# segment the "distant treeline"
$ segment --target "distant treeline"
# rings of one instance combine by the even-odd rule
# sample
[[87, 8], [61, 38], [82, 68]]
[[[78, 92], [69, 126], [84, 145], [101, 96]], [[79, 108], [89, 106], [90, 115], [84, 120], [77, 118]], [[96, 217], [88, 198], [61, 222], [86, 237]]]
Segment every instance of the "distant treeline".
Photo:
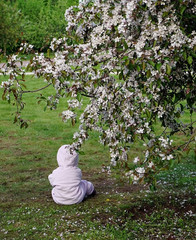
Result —
[[[3, 53], [3, 54], [15, 52], [19, 47], [21, 42], [25, 41], [35, 46], [33, 47], [40, 51], [45, 51], [48, 47], [52, 38], [54, 37], [59, 38], [65, 34], [66, 22], [64, 18], [64, 14], [66, 9], [71, 6], [77, 4], [79, 0], [0, 0], [0, 54]], [[178, 13], [181, 25], [182, 30], [189, 34], [194, 30], [196, 31], [196, 15], [187, 11], [186, 10], [186, 5], [183, 4], [183, 0], [176, 1], [176, 5], [181, 5], [176, 9], [180, 9], [180, 12]], [[195, 4], [193, 0], [190, 4], [194, 6]]]
[[54, 37], [60, 38], [65, 32], [66, 23], [64, 17], [65, 10], [72, 5], [77, 4], [79, 0], [5, 0], [0, 0], [0, 52], [4, 54], [14, 52], [16, 51], [22, 41], [26, 41], [33, 45], [37, 50], [44, 51], [49, 46], [50, 40]]

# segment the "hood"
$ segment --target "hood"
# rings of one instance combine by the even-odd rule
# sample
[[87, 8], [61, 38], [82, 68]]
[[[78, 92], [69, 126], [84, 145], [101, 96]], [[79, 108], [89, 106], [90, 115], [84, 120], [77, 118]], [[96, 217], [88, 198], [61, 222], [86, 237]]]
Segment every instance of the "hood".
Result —
[[57, 153], [57, 160], [59, 167], [71, 167], [69, 166], [73, 167], [78, 165], [78, 154], [74, 150], [71, 154], [70, 151], [70, 145], [64, 145], [60, 147]]

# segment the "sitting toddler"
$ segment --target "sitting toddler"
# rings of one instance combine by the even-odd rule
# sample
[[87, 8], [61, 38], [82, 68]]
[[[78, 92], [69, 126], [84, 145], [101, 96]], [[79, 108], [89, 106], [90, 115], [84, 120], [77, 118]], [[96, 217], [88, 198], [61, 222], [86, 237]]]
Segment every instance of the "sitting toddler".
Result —
[[74, 150], [72, 154], [71, 152], [70, 154], [70, 146], [68, 145], [64, 145], [59, 148], [57, 155], [57, 160], [59, 167], [54, 170], [48, 177], [49, 181], [53, 188], [52, 191], [52, 197], [53, 199], [57, 204], [68, 205], [79, 203], [83, 201], [86, 197], [90, 196], [94, 196], [96, 192], [95, 191], [93, 184], [90, 182], [85, 180], [81, 180], [82, 176], [81, 170], [77, 167], [78, 163], [78, 155]]

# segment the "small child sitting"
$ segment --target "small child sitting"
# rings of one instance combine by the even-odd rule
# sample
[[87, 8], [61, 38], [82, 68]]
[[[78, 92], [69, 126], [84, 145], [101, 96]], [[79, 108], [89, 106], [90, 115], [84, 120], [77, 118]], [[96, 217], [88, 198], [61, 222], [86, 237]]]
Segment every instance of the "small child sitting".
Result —
[[59, 149], [57, 153], [57, 160], [59, 167], [54, 170], [48, 177], [49, 181], [53, 188], [52, 191], [52, 197], [53, 199], [57, 204], [68, 205], [74, 204], [82, 202], [85, 198], [90, 196], [94, 196], [96, 192], [92, 183], [88, 181], [84, 180], [81, 180], [82, 176], [81, 170], [77, 167], [78, 163], [78, 155], [74, 150], [72, 154], [71, 152], [70, 154], [70, 146], [68, 145], [64, 145], [59, 148]]

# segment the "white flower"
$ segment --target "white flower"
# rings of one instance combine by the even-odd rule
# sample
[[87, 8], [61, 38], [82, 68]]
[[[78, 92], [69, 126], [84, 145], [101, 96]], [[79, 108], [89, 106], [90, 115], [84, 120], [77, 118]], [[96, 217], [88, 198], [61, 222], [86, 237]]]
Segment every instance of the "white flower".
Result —
[[135, 175], [132, 175], [132, 177], [134, 181], [133, 183], [137, 183], [139, 180], [141, 178]]
[[141, 134], [144, 133], [144, 130], [145, 129], [141, 128], [136, 131], [136, 132]]
[[137, 164], [140, 160], [139, 157], [135, 157], [137, 158], [134, 158], [133, 163]]
[[78, 132], [75, 132], [73, 136], [73, 139], [76, 139], [80, 136]]
[[63, 121], [65, 122], [69, 119], [71, 118], [75, 118], [76, 116], [77, 115], [73, 112], [69, 110], [65, 110], [67, 111], [63, 111], [62, 114]]
[[67, 103], [68, 101], [68, 106], [71, 108], [76, 108], [81, 106], [81, 103], [76, 99], [72, 99], [74, 100], [68, 100]]
[[150, 161], [148, 167], [151, 168], [155, 165], [154, 164], [151, 160], [151, 163]]
[[163, 160], [167, 159], [166, 158], [165, 154], [159, 154], [159, 155], [162, 159]]
[[167, 156], [167, 160], [169, 160], [173, 159], [173, 155], [169, 154], [171, 155]]
[[133, 174], [133, 170], [128, 171], [125, 175], [127, 176], [131, 176]]
[[145, 172], [145, 171], [144, 167], [139, 167], [135, 169], [137, 173], [138, 172], [140, 174], [144, 174]]
[[145, 154], [145, 159], [147, 159], [149, 155], [149, 151], [147, 150]]
[[111, 164], [112, 166], [116, 166], [117, 165], [117, 161], [115, 160], [111, 160]]

